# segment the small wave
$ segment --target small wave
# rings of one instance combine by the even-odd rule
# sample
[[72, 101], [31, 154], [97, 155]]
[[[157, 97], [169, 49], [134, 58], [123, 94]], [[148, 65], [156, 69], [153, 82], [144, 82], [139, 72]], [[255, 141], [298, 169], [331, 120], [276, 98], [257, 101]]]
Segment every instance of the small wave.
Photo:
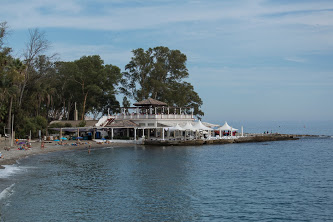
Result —
[[0, 200], [7, 198], [13, 194], [14, 192], [14, 187], [15, 183], [5, 189], [0, 193]]
[[20, 172], [22, 172], [22, 170], [26, 170], [26, 168], [20, 167], [18, 165], [14, 164], [15, 165], [2, 165], [6, 168], [5, 169], [1, 169], [0, 172], [0, 178], [7, 178], [11, 176], [12, 175], [16, 174]]

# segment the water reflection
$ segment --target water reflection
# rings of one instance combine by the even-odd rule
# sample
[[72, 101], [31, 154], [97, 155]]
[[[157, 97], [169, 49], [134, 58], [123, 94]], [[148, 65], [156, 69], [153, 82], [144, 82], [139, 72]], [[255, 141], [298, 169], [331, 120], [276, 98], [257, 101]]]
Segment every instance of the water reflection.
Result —
[[22, 161], [21, 165], [28, 169], [25, 174], [15, 177], [14, 193], [1, 201], [0, 220], [11, 221], [44, 221], [199, 221], [248, 220], [252, 221], [293, 220], [326, 220], [332, 217], [333, 195], [332, 197], [333, 182], [331, 174], [333, 167], [333, 150], [331, 149], [332, 139], [319, 139], [265, 143], [217, 145], [197, 147], [127, 147], [92, 150], [89, 155], [87, 151], [63, 152], [31, 157]]

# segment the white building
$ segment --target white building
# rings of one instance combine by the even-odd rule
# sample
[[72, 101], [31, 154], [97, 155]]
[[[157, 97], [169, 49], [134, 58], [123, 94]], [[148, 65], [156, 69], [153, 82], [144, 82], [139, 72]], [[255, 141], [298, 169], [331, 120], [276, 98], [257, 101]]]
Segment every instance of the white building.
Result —
[[184, 125], [189, 122], [194, 122], [193, 109], [186, 107], [169, 107], [166, 103], [151, 98], [135, 103], [135, 107], [122, 107], [120, 113], [113, 116], [103, 117], [95, 126], [109, 131], [109, 138], [131, 138], [135, 140], [140, 137], [149, 138], [150, 136], [159, 137], [164, 139], [164, 131], [166, 128], [173, 127], [177, 125]]

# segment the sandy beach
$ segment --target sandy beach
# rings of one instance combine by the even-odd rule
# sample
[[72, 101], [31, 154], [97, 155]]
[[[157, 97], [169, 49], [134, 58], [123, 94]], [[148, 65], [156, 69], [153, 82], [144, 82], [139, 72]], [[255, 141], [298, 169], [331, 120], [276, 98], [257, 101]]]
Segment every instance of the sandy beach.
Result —
[[59, 145], [58, 142], [50, 141], [46, 141], [44, 144], [44, 148], [42, 148], [41, 143], [36, 141], [31, 141], [31, 148], [23, 150], [18, 149], [21, 145], [16, 145], [8, 150], [7, 148], [10, 147], [10, 143], [8, 139], [4, 141], [4, 138], [1, 138], [0, 143], [0, 150], [1, 154], [0, 163], [0, 169], [5, 168], [1, 165], [8, 165], [15, 164], [17, 160], [21, 159], [28, 156], [52, 152], [70, 150], [77, 150], [93, 148], [99, 148], [111, 146], [128, 146], [133, 144], [104, 143], [102, 144], [91, 141], [81, 141], [81, 144], [75, 145], [70, 145], [76, 141], [68, 141], [63, 145]]

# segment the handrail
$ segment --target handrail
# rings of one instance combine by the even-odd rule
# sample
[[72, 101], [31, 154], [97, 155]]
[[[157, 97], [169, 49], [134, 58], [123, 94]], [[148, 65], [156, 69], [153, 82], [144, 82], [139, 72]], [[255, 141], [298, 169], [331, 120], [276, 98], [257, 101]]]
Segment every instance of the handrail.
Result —
[[193, 119], [193, 115], [189, 114], [137, 114], [134, 113], [130, 114], [120, 114], [116, 115], [116, 119], [121, 119], [121, 120], [125, 119], [132, 120], [130, 119], [136, 120], [141, 119], [139, 120], [146, 119], [184, 119]]

